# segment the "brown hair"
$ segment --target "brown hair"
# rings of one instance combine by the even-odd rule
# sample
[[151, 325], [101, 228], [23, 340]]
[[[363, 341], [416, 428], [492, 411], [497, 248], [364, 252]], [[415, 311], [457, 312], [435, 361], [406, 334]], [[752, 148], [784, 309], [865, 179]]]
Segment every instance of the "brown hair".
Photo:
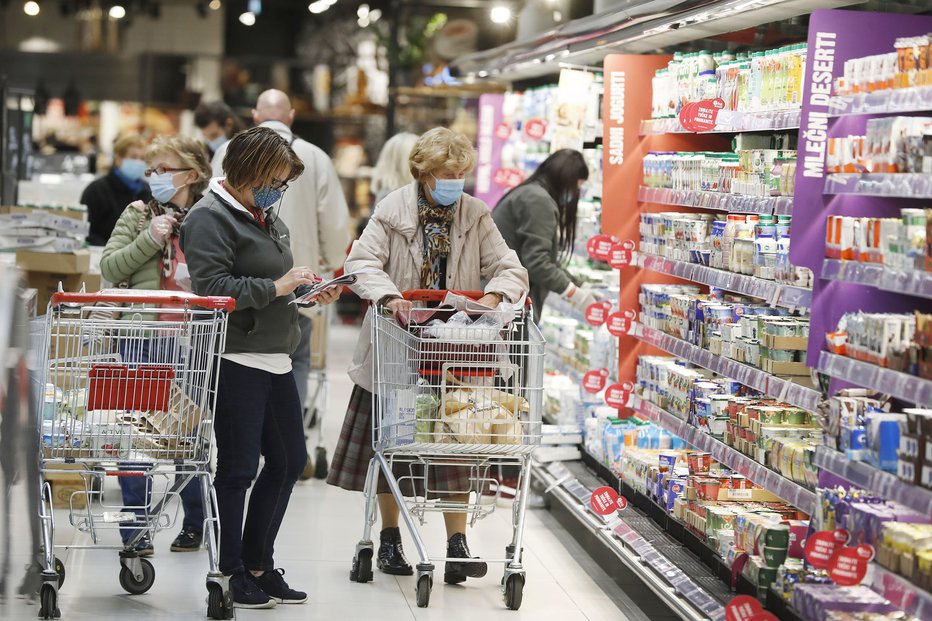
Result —
[[135, 134], [125, 134], [117, 137], [113, 144], [114, 153], [120, 157], [125, 157], [130, 148], [135, 147], [145, 148], [146, 144], [142, 136]]
[[276, 173], [286, 166], [290, 168], [290, 178], [282, 181], [290, 181], [301, 175], [306, 167], [285, 139], [273, 130], [265, 127], [255, 127], [238, 134], [229, 142], [223, 163], [227, 184], [238, 190], [246, 188], [266, 185], [273, 180]]
[[419, 181], [425, 181], [426, 177], [440, 171], [464, 170], [468, 173], [475, 167], [477, 156], [475, 149], [469, 139], [464, 135], [442, 127], [437, 127], [424, 133], [415, 144], [411, 153], [409, 163], [412, 176]]
[[150, 162], [158, 156], [163, 154], [172, 155], [178, 158], [182, 168], [189, 168], [197, 173], [197, 180], [190, 185], [192, 194], [202, 195], [207, 188], [212, 172], [210, 163], [202, 143], [191, 138], [178, 136], [172, 137], [160, 136], [155, 139], [146, 151], [146, 161]]

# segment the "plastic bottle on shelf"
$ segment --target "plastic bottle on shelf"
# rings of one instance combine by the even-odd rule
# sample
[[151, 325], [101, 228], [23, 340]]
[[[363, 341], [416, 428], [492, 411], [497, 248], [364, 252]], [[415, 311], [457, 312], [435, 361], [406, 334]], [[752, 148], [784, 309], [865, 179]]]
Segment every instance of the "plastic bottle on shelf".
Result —
[[727, 270], [732, 270], [731, 261], [734, 242], [737, 232], [738, 224], [745, 218], [740, 214], [728, 214], [726, 224], [722, 236], [722, 261], [721, 268]]
[[752, 52], [749, 68], [748, 89], [748, 111], [753, 112], [760, 112], [762, 104], [763, 76], [764, 52]]

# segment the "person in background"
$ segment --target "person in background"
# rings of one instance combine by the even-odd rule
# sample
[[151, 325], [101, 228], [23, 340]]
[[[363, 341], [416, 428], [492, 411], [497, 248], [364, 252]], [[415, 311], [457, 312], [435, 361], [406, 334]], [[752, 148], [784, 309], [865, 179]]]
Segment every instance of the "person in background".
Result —
[[[445, 128], [435, 128], [420, 136], [409, 156], [409, 168], [415, 181], [385, 196], [360, 238], [353, 245], [344, 267], [348, 273], [365, 268], [377, 270], [351, 287], [363, 299], [383, 304], [395, 312], [410, 310], [412, 303], [402, 298], [402, 291], [415, 289], [482, 290], [486, 293], [478, 302], [494, 309], [503, 301], [516, 302], [527, 292], [527, 274], [514, 251], [508, 248], [497, 229], [485, 202], [463, 193], [465, 177], [475, 167], [476, 153], [468, 138]], [[372, 456], [373, 376], [370, 310], [363, 325], [349, 373], [354, 386], [327, 482], [348, 490], [363, 491]], [[381, 472], [378, 479], [377, 498], [382, 524], [377, 560], [378, 568], [387, 574], [410, 575], [413, 569], [403, 554], [399, 528], [399, 509]], [[445, 493], [444, 502], [466, 503], [474, 488], [468, 468], [432, 466], [432, 489]], [[465, 537], [466, 513], [446, 512], [447, 558], [471, 558]], [[445, 564], [444, 581], [455, 584], [486, 575], [486, 563], [458, 563], [454, 561]]]
[[509, 247], [515, 250], [529, 274], [530, 294], [534, 304], [534, 320], [539, 323], [544, 300], [549, 292], [556, 292], [577, 308], [583, 311], [598, 300], [597, 295], [575, 279], [564, 266], [574, 247], [578, 201], [582, 185], [588, 179], [589, 171], [581, 152], [569, 149], [562, 149], [550, 155], [523, 183], [506, 193], [494, 209], [492, 217]]
[[211, 161], [212, 168], [217, 171], [222, 165], [222, 155], [218, 160], [216, 156], [221, 147], [235, 135], [245, 129], [245, 124], [224, 101], [201, 102], [194, 111], [194, 123], [200, 130], [205, 141]]
[[383, 145], [372, 173], [371, 191], [375, 197], [375, 204], [378, 205], [389, 193], [414, 181], [410, 171], [410, 154], [419, 137], [414, 133], [402, 132], [393, 136]]
[[140, 135], [130, 134], [117, 138], [113, 146], [113, 166], [107, 174], [91, 182], [83, 191], [80, 200], [81, 204], [86, 205], [90, 227], [87, 239], [88, 245], [105, 246], [118, 220], [126, 207], [135, 201], [148, 202], [151, 197], [144, 181], [144, 172], [147, 166], [144, 157], [146, 144]]
[[[236, 300], [236, 310], [229, 315], [225, 350], [220, 359], [214, 428], [217, 450], [217, 468], [214, 482], [220, 523], [219, 569], [227, 577], [234, 606], [248, 608], [272, 608], [278, 603], [304, 603], [308, 594], [291, 588], [273, 562], [274, 545], [295, 483], [308, 461], [302, 413], [290, 356], [302, 340], [294, 292], [301, 286], [316, 283], [314, 271], [306, 266], [293, 267], [288, 227], [274, 212], [287, 188], [304, 170], [304, 164], [282, 135], [267, 127], [256, 127], [236, 135], [226, 146], [223, 166], [227, 177], [211, 179], [208, 193], [195, 206], [181, 227], [181, 247], [188, 259], [193, 291], [198, 295], [229, 296]], [[317, 303], [330, 304], [339, 296], [339, 287], [322, 291]], [[257, 475], [261, 455], [265, 464]], [[245, 501], [251, 486], [248, 506]]]
[[[144, 173], [149, 182], [153, 198], [147, 203], [135, 201], [125, 209], [116, 224], [103, 252], [100, 266], [103, 277], [126, 288], [150, 290], [189, 290], [189, 280], [184, 256], [179, 247], [179, 228], [190, 209], [207, 188], [211, 172], [203, 145], [196, 140], [180, 137], [159, 137], [148, 148]], [[177, 552], [196, 551], [201, 547], [204, 517], [201, 486], [193, 479], [180, 492], [184, 516], [182, 529], [171, 545], [171, 550]], [[150, 491], [147, 476], [120, 476], [119, 480], [124, 504], [138, 515], [137, 523], [145, 520], [144, 507], [149, 504]], [[119, 346], [123, 360], [141, 364], [158, 362], [159, 350], [171, 349], [158, 342], [140, 342], [131, 338], [122, 340]], [[136, 546], [137, 553], [146, 557], [154, 552], [152, 544], [146, 535]], [[125, 544], [134, 537], [134, 529], [122, 528], [121, 534]]]
[[[289, 185], [289, 192], [283, 197], [278, 215], [291, 232], [291, 249], [295, 264], [304, 266], [318, 274], [336, 269], [344, 262], [350, 240], [349, 211], [335, 168], [326, 153], [312, 144], [296, 136], [291, 129], [296, 115], [289, 98], [284, 92], [272, 89], [261, 93], [252, 112], [253, 121], [258, 126], [274, 130], [288, 143], [304, 165], [304, 170]], [[301, 342], [292, 355], [292, 367], [298, 389], [299, 402], [304, 405], [306, 400], [310, 367], [310, 343], [313, 311], [301, 309], [298, 320], [301, 331]], [[215, 158], [224, 154], [227, 146], [221, 146]], [[214, 175], [219, 176], [223, 173], [214, 165]]]

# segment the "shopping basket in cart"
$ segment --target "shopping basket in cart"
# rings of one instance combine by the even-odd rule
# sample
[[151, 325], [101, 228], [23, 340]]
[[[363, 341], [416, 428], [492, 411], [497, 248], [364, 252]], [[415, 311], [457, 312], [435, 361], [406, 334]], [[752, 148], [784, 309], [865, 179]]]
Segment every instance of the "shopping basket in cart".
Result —
[[[461, 312], [439, 308], [412, 311], [408, 317], [395, 317], [381, 305], [373, 309], [372, 331], [374, 380], [373, 405], [373, 445], [375, 456], [370, 463], [365, 487], [366, 515], [363, 537], [357, 546], [350, 576], [352, 581], [367, 582], [372, 579], [373, 545], [370, 532], [377, 516], [375, 498], [379, 471], [384, 475], [414, 541], [419, 559], [416, 568], [416, 600], [419, 607], [428, 606], [436, 561], [504, 563], [503, 592], [508, 609], [519, 609], [525, 582], [522, 547], [532, 451], [540, 445], [544, 343], [527, 304], [513, 310], [513, 317], [502, 317], [502, 310]], [[513, 535], [502, 559], [453, 559], [429, 556], [418, 530], [428, 512], [465, 512], [472, 526], [495, 509], [500, 491], [492, 475], [499, 467], [519, 467], [518, 484], [512, 510]], [[448, 291], [412, 291], [404, 293], [406, 299], [418, 302], [441, 302]], [[477, 300], [483, 293], [470, 292], [459, 295]]]
[[[188, 483], [200, 485], [205, 513], [204, 538], [208, 552], [208, 614], [214, 618], [229, 618], [232, 612], [226, 584], [218, 568], [217, 521], [209, 470], [218, 360], [224, 349], [228, 314], [236, 306], [232, 298], [199, 296], [168, 291], [106, 290], [99, 293], [54, 293], [37, 344], [39, 396], [40, 467], [43, 477], [39, 517], [45, 558], [40, 591], [40, 618], [58, 618], [58, 590], [64, 579], [64, 566], [54, 555], [55, 518], [51, 485], [44, 477], [67, 463], [82, 482], [64, 497], [71, 526], [89, 535], [90, 545], [68, 547], [99, 547], [119, 550], [119, 583], [130, 594], [142, 594], [151, 588], [156, 574], [150, 561], [139, 557], [135, 548], [139, 541], [174, 525], [179, 508], [170, 509], [170, 503]], [[144, 506], [129, 507], [105, 501], [103, 481], [108, 476], [143, 477], [147, 492]], [[116, 532], [132, 533], [125, 544], [112, 544]]]

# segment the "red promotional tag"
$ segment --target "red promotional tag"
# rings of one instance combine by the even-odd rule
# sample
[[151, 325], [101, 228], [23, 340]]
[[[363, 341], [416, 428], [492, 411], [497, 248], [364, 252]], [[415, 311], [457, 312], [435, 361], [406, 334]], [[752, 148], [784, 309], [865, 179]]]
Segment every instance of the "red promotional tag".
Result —
[[602, 368], [597, 370], [591, 370], [586, 373], [583, 378], [583, 389], [592, 394], [596, 394], [602, 391], [605, 386], [609, 372], [607, 369]]
[[724, 100], [720, 98], [703, 100], [698, 102], [691, 102], [687, 104], [681, 109], [679, 117], [680, 123], [686, 130], [695, 132], [710, 131], [715, 129], [717, 117], [720, 110], [724, 108], [725, 104]]
[[589, 324], [595, 327], [600, 327], [605, 323], [612, 308], [612, 303], [608, 301], [602, 301], [591, 304], [587, 309], [585, 313], [586, 319]]
[[545, 119], [535, 118], [527, 121], [525, 125], [525, 132], [528, 137], [535, 140], [540, 140], [545, 136], [547, 129], [547, 122]]
[[601, 234], [591, 237], [587, 243], [587, 252], [592, 259], [605, 262], [609, 260], [612, 247], [619, 240], [609, 235]]
[[874, 556], [874, 548], [866, 543], [853, 548], [844, 547], [836, 551], [830, 560], [828, 566], [828, 575], [838, 586], [854, 586], [860, 584], [864, 579], [868, 569], [868, 565]]
[[498, 186], [509, 188], [515, 187], [524, 181], [524, 176], [522, 172], [515, 168], [499, 168], [494, 175], [493, 180]]
[[763, 611], [763, 607], [761, 603], [757, 598], [746, 595], [739, 595], [730, 600], [725, 609], [725, 615], [726, 621], [747, 621], [757, 614]]
[[502, 122], [497, 126], [495, 130], [495, 137], [501, 140], [506, 140], [510, 137], [512, 130], [509, 124]]
[[817, 569], [826, 569], [837, 549], [845, 545], [850, 538], [850, 534], [844, 529], [836, 529], [833, 531], [822, 531], [815, 533], [808, 537], [805, 546], [805, 555], [808, 562]]
[[604, 398], [607, 405], [614, 408], [619, 409], [627, 407], [628, 402], [631, 390], [631, 383], [613, 384], [606, 389]]
[[616, 269], [620, 269], [631, 265], [633, 254], [633, 250], [627, 247], [628, 242], [614, 244], [610, 250], [608, 261], [611, 267]]
[[612, 514], [619, 510], [623, 510], [627, 505], [627, 500], [622, 497], [612, 488], [607, 486], [603, 486], [595, 490], [590, 497], [590, 506], [596, 514], [604, 516]]
[[638, 315], [635, 309], [627, 309], [626, 310], [613, 313], [609, 315], [606, 322], [608, 331], [614, 336], [620, 337], [628, 334], [632, 324]]

